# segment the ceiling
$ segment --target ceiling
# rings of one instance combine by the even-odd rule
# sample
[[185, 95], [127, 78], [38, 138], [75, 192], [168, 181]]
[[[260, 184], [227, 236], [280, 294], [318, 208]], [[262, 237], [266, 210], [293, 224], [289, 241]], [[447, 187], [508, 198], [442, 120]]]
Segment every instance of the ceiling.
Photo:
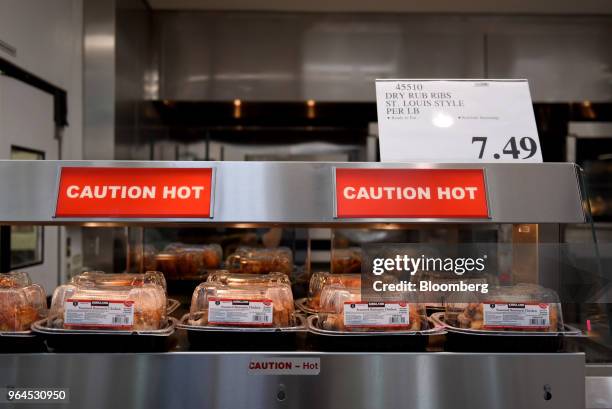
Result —
[[318, 12], [405, 12], [428, 13], [478, 13], [513, 14], [612, 14], [612, 0], [494, 0], [422, 0], [418, 1], [400, 0], [147, 0], [153, 9], [168, 10], [240, 10], [263, 11], [295, 11]]

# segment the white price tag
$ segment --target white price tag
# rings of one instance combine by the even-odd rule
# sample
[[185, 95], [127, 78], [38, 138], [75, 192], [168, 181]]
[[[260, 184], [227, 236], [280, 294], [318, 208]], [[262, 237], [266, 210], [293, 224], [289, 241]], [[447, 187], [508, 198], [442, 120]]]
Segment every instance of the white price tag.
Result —
[[434, 162], [542, 162], [541, 149], [527, 80], [376, 80], [376, 86], [378, 121], [381, 158], [383, 162], [420, 161]]

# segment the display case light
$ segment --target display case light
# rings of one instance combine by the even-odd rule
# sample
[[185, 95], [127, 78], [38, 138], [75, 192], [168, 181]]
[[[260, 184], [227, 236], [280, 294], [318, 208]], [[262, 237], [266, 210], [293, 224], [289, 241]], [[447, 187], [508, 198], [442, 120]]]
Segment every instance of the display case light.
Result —
[[315, 110], [316, 103], [315, 100], [311, 99], [310, 99], [306, 101], [307, 111], [307, 118], [311, 119], [315, 118], [316, 115]]
[[233, 115], [235, 119], [237, 119], [241, 117], [241, 111], [242, 101], [239, 99], [234, 99], [233, 103], [234, 107], [234, 113]]

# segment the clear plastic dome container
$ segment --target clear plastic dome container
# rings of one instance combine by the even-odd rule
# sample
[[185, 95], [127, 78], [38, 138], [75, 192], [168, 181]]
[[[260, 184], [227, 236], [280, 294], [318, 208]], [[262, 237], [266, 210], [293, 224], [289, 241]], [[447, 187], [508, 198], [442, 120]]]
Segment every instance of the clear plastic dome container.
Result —
[[206, 326], [259, 327], [288, 327], [294, 325], [293, 319], [294, 309], [293, 298], [290, 285], [280, 283], [260, 284], [247, 286], [239, 285], [228, 285], [215, 282], [206, 282], [199, 285], [193, 293], [188, 323], [191, 325]]
[[44, 289], [40, 286], [32, 283], [27, 273], [23, 272], [15, 272], [6, 274], [0, 274], [0, 332], [16, 332], [29, 331], [32, 323], [45, 317], [47, 313], [46, 295]]
[[361, 274], [331, 274], [327, 272], [317, 272], [312, 274], [309, 284], [308, 299], [308, 303], [310, 308], [317, 310], [320, 308], [321, 294], [324, 288], [328, 286], [335, 285], [351, 288], [358, 289], [361, 287]]
[[563, 323], [561, 307], [558, 295], [554, 291], [535, 284], [519, 284], [512, 286], [502, 286], [491, 289], [486, 294], [478, 293], [464, 294], [451, 298], [446, 305], [445, 321], [450, 325], [465, 329], [499, 331], [531, 331], [554, 332], [563, 330]]
[[100, 330], [134, 330], [141, 331], [161, 329], [166, 323], [166, 294], [164, 286], [159, 282], [159, 273], [155, 272], [143, 274], [141, 278], [133, 278], [140, 275], [122, 274], [106, 274], [99, 272], [94, 272], [75, 277], [71, 283], [60, 286], [54, 291], [48, 322], [48, 327], [55, 328]]
[[210, 269], [216, 269], [220, 267], [222, 256], [222, 250], [220, 246], [216, 244], [209, 245], [177, 247], [175, 251], [177, 258], [177, 268], [179, 276], [190, 277], [201, 275]]
[[278, 284], [292, 285], [289, 278], [285, 273], [274, 272], [266, 274], [257, 274], [231, 273], [226, 270], [218, 270], [210, 273], [208, 277], [207, 281], [210, 282], [234, 286], [244, 286]]
[[130, 252], [128, 253], [130, 270], [133, 271], [151, 271], [156, 269], [156, 261], [155, 259], [157, 252], [156, 248], [152, 245], [137, 245], [132, 247]]
[[320, 306], [322, 311], [319, 315], [319, 324], [322, 329], [341, 332], [370, 331], [419, 331], [428, 327], [423, 306], [418, 303], [409, 303], [396, 294], [387, 294], [375, 300], [362, 300], [360, 288], [350, 288], [339, 285], [332, 285], [324, 288], [321, 294]]
[[178, 256], [174, 253], [167, 252], [158, 253], [155, 257], [155, 266], [157, 271], [161, 271], [164, 275], [166, 279], [173, 279], [178, 277], [177, 262]]
[[363, 255], [361, 249], [357, 247], [353, 248], [339, 249], [334, 249], [331, 262], [331, 271], [335, 274], [352, 274], [361, 273], [362, 261]]
[[287, 274], [291, 274], [293, 267], [293, 257], [290, 249], [285, 247], [274, 248], [274, 249], [261, 248], [239, 247], [236, 252], [229, 256], [226, 262], [226, 268], [231, 272], [253, 274], [263, 274], [273, 272], [279, 272]]
[[158, 271], [150, 271], [140, 274], [131, 274], [127, 273], [111, 274], [105, 273], [101, 271], [94, 271], [90, 272], [85, 272], [73, 277], [71, 283], [85, 286], [89, 285], [108, 286], [117, 286], [121, 287], [130, 286], [135, 287], [150, 283], [157, 284], [167, 290], [166, 280], [163, 274]]

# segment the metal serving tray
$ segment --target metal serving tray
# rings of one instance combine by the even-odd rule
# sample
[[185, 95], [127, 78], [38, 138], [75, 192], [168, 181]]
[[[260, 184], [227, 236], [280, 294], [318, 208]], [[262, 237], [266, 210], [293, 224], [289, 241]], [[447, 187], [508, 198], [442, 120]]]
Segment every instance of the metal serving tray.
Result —
[[245, 332], [260, 333], [296, 332], [302, 332], [306, 331], [306, 318], [300, 314], [294, 314], [294, 319], [298, 325], [287, 327], [246, 327], [224, 326], [200, 326], [187, 324], [189, 318], [189, 314], [185, 314], [177, 325], [177, 328], [191, 331], [206, 332], [237, 332], [241, 333]]
[[46, 350], [41, 338], [30, 330], [28, 331], [0, 332], [0, 353], [14, 353], [37, 352], [42, 352]]
[[180, 302], [179, 301], [174, 299], [168, 298], [167, 301], [167, 314], [169, 315], [171, 314], [179, 308], [180, 304]]
[[353, 332], [326, 330], [319, 327], [319, 315], [313, 315], [308, 318], [308, 346], [313, 349], [324, 351], [363, 352], [398, 352], [409, 351], [413, 352], [425, 350], [428, 344], [430, 336], [439, 335], [444, 335], [445, 331], [443, 327], [437, 326], [427, 319], [429, 328], [425, 330], [415, 331], [367, 331]]
[[454, 327], [444, 321], [444, 312], [439, 312], [431, 315], [431, 320], [435, 323], [444, 327], [449, 331], [471, 335], [511, 336], [519, 335], [522, 336], [552, 336], [550, 337], [559, 336], [583, 336], [582, 332], [578, 329], [568, 325], [564, 324], [565, 330], [561, 331], [511, 331], [489, 330], [478, 330]]
[[310, 300], [306, 297], [299, 299], [295, 301], [295, 305], [297, 309], [298, 309], [302, 312], [308, 314], [318, 314], [320, 311], [314, 309], [308, 306], [308, 301]]
[[300, 314], [294, 314], [297, 325], [290, 327], [256, 327], [204, 326], [188, 325], [189, 314], [184, 314], [176, 328], [187, 331], [189, 343], [192, 350], [206, 350], [221, 351], [244, 350], [296, 350], [300, 345], [300, 335], [306, 333], [306, 318]]
[[47, 327], [47, 319], [40, 320], [32, 324], [32, 331], [43, 338], [48, 348], [57, 352], [158, 352], [167, 351], [173, 347], [173, 343], [170, 339], [175, 331], [176, 319], [169, 317], [164, 327], [158, 330], [96, 330], [51, 328]]
[[444, 326], [446, 330], [446, 350], [460, 352], [556, 352], [562, 350], [565, 338], [580, 338], [585, 337], [580, 330], [565, 324], [563, 331], [511, 331], [489, 330], [479, 330], [460, 328], [449, 325], [444, 320], [444, 312], [432, 314], [431, 319], [438, 325]]

